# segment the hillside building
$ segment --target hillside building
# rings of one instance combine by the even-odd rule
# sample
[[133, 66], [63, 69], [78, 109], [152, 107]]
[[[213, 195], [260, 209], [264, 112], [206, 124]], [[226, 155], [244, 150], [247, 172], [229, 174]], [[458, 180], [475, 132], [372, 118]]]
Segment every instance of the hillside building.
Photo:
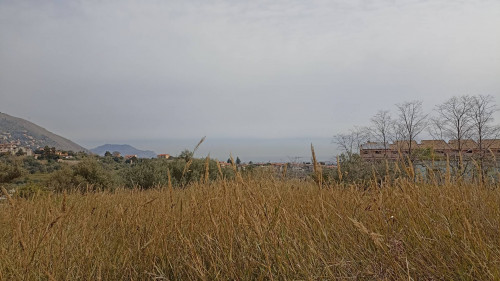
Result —
[[20, 146], [18, 142], [12, 142], [8, 143], [0, 144], [0, 154], [9, 154], [14, 155], [18, 152], [20, 151], [24, 154], [28, 156], [32, 156], [33, 154], [32, 150], [28, 148]]
[[[429, 152], [431, 157], [437, 160], [443, 160], [447, 158], [464, 157], [472, 157], [482, 155], [486, 157], [495, 157], [496, 159], [500, 159], [500, 139], [495, 139], [483, 140], [481, 149], [478, 144], [474, 140], [468, 139], [466, 140], [461, 140], [460, 143], [456, 140], [451, 140], [447, 142], [443, 140], [422, 140], [420, 144], [414, 141], [411, 144], [411, 148], [412, 152], [420, 152], [425, 151]], [[375, 142], [368, 142], [360, 146], [360, 155], [362, 159], [370, 161], [387, 159], [390, 160], [396, 160], [409, 154], [410, 145], [408, 141], [397, 141], [391, 144], [386, 144]]]

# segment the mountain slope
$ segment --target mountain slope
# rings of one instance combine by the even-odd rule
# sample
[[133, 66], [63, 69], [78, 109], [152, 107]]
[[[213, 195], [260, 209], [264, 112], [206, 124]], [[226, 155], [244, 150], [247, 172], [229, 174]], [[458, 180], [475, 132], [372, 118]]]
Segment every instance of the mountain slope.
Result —
[[117, 144], [107, 144], [94, 148], [90, 150], [91, 152], [102, 156], [104, 155], [106, 151], [113, 152], [117, 151], [118, 152], [122, 155], [136, 155], [140, 158], [154, 158], [158, 155], [153, 151], [145, 150], [140, 150], [129, 145], [125, 144], [121, 145]]
[[19, 141], [22, 146], [28, 147], [34, 150], [38, 148], [47, 146], [56, 148], [56, 149], [76, 152], [83, 151], [88, 152], [88, 150], [81, 146], [67, 139], [53, 133], [35, 124], [24, 119], [11, 116], [0, 112], [0, 142], [7, 143], [5, 142]]

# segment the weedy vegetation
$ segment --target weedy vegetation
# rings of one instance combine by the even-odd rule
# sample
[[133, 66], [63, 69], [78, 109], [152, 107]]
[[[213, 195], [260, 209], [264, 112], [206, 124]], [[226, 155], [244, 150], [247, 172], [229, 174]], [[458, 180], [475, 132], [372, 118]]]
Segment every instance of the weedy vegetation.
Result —
[[208, 156], [200, 179], [177, 188], [170, 182], [172, 170], [164, 170], [168, 182], [149, 189], [132, 188], [96, 189], [35, 193], [31, 196], [12, 196], [3, 188], [5, 200], [0, 201], [0, 280], [297, 280], [496, 280], [500, 279], [500, 191], [496, 182], [450, 177], [449, 172], [425, 178], [417, 176], [410, 164], [397, 169], [403, 176], [388, 172], [382, 177], [360, 183], [343, 181], [343, 167], [339, 167], [336, 179], [326, 181], [319, 164], [314, 161], [314, 174], [306, 181], [286, 177], [286, 169], [281, 175], [257, 169], [243, 175], [234, 164], [234, 177], [227, 178], [218, 167], [212, 174]]

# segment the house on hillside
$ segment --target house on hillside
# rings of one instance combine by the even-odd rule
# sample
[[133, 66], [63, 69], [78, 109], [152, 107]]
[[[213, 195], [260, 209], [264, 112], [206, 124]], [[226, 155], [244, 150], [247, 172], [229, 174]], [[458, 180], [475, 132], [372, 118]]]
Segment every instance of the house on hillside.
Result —
[[125, 163], [131, 164], [135, 163], [138, 159], [137, 155], [125, 155]]
[[32, 150], [26, 147], [19, 146], [19, 143], [17, 142], [9, 142], [11, 143], [0, 144], [0, 154], [9, 154], [14, 155], [19, 152], [22, 152], [23, 154], [28, 156], [32, 156], [33, 154]]
[[15, 154], [17, 151], [17, 144], [13, 143], [6, 143], [4, 144], [0, 144], [0, 154]]
[[57, 150], [55, 153], [57, 155], [61, 157], [67, 157], [68, 155], [68, 153], [66, 152]]
[[171, 156], [168, 154], [160, 154], [156, 156], [158, 157], [156, 158], [161, 159], [169, 159]]

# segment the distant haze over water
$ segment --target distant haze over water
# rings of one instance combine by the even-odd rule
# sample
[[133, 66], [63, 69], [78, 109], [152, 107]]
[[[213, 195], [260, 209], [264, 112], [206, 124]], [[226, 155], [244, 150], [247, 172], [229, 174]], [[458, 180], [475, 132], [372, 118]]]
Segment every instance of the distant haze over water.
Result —
[[[238, 157], [244, 162], [311, 162], [311, 152], [310, 148], [311, 142], [314, 146], [316, 155], [319, 161], [333, 161], [338, 152], [336, 145], [331, 143], [332, 138], [295, 138], [261, 139], [245, 138], [231, 139], [211, 138], [207, 136], [206, 140], [202, 144], [196, 152], [195, 157], [200, 158], [206, 157], [210, 153], [210, 158], [216, 158], [222, 161], [227, 161], [231, 152], [234, 158]], [[166, 139], [142, 140], [138, 139], [120, 140], [86, 141], [80, 141], [81, 144], [87, 147], [95, 147], [107, 143], [113, 143], [128, 144], [143, 150], [152, 150], [159, 154], [166, 153], [175, 156], [179, 155], [184, 149], [193, 150], [200, 139]]]

